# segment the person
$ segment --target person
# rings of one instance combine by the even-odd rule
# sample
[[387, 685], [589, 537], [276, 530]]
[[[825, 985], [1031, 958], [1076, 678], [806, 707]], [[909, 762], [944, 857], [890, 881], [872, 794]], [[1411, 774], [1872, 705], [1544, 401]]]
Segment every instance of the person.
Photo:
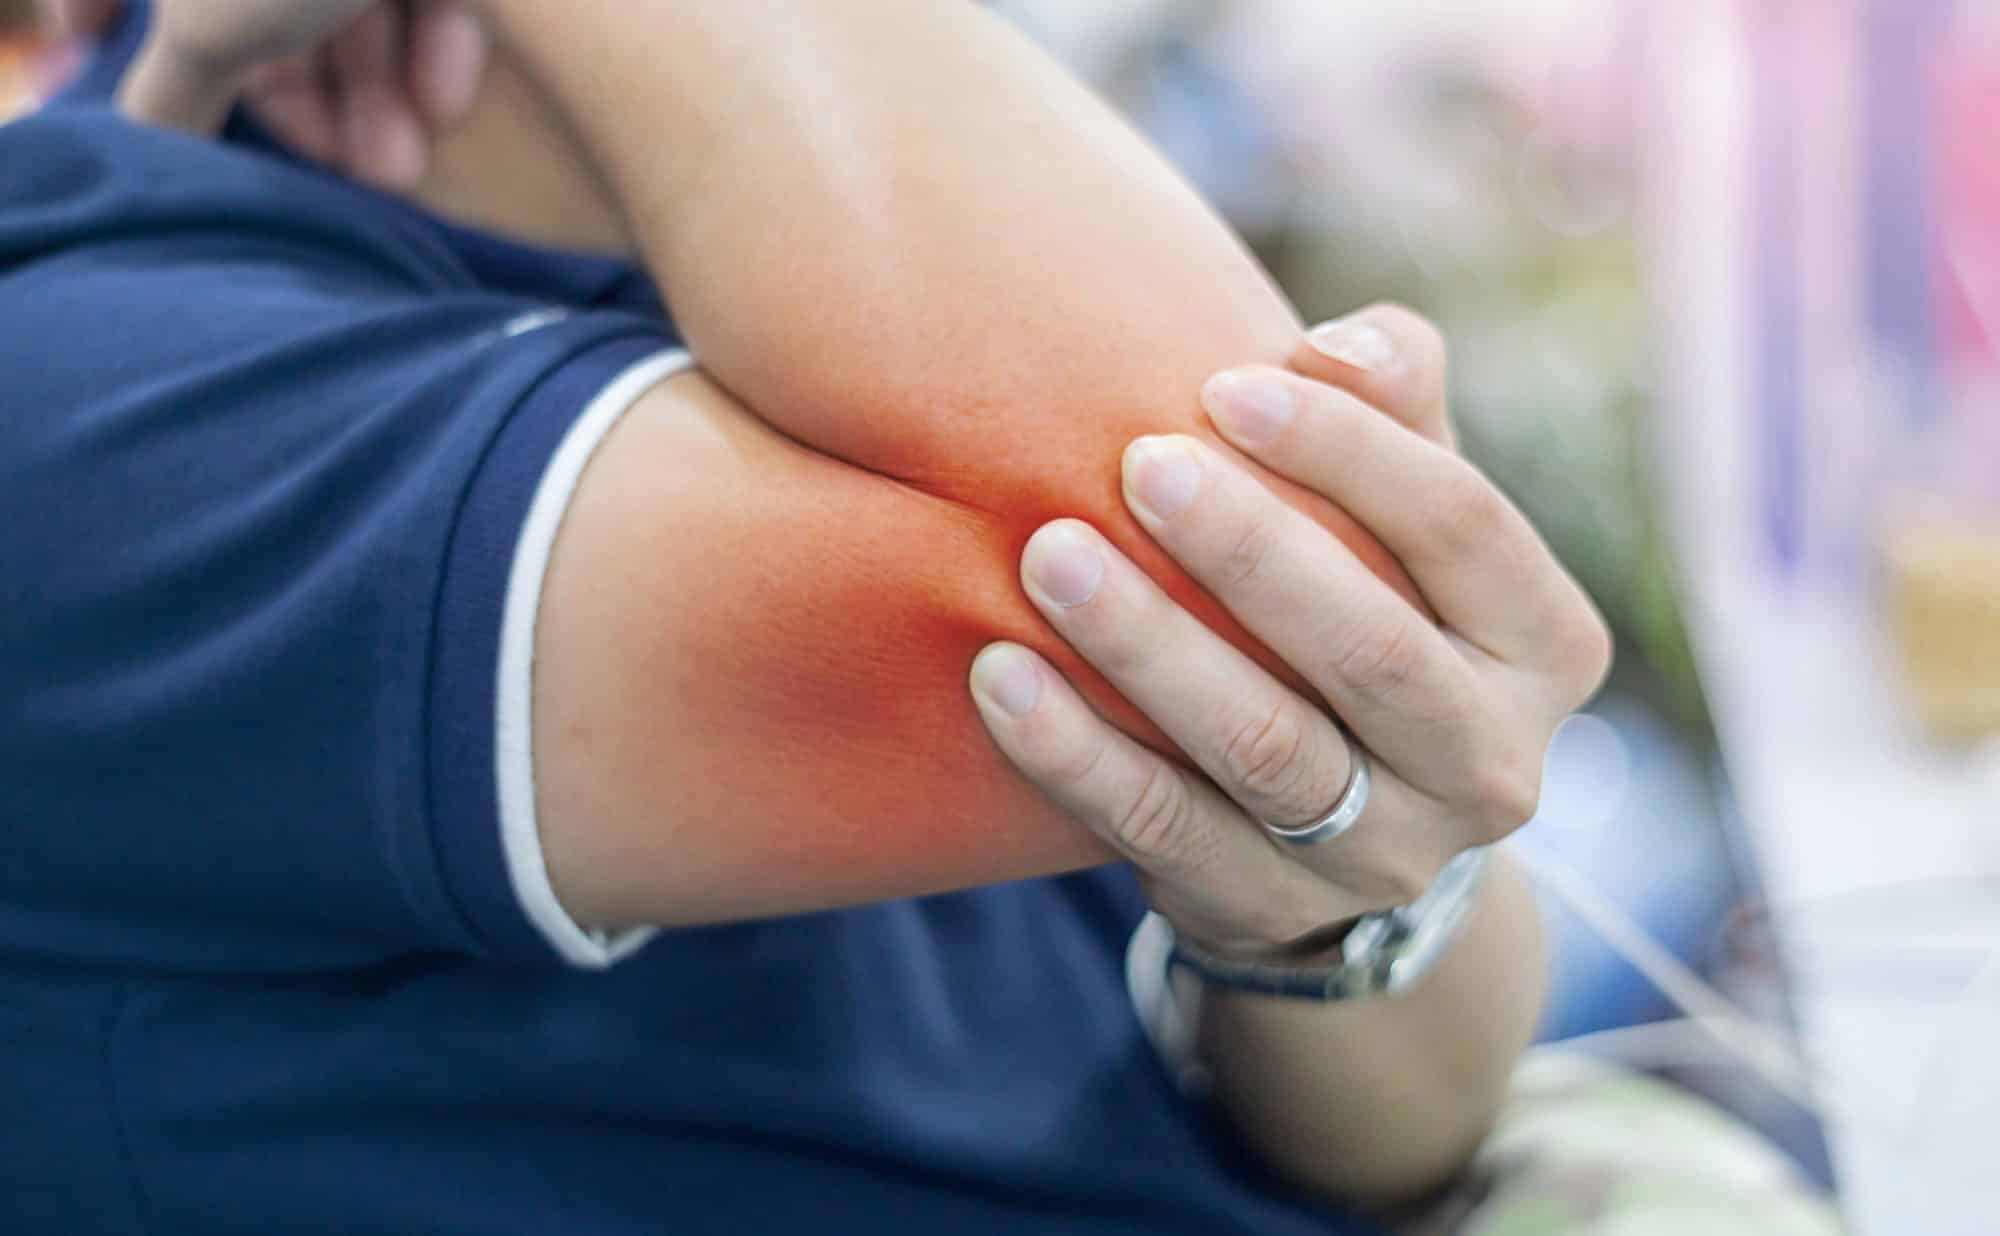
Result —
[[[1506, 858], [1494, 855], [1442, 957], [1401, 994], [1319, 1003], [1210, 982], [1190, 1012], [1206, 1100], [1183, 1092], [1127, 996], [1127, 941], [1146, 913], [1215, 967], [1317, 974], [1342, 956], [1356, 919], [1421, 899], [1439, 872], [1527, 819], [1547, 738], [1606, 671], [1604, 626], [1525, 521], [1452, 448], [1438, 335], [1409, 312], [1380, 306], [1307, 335], [1238, 244], [1099, 104], [973, 5], [660, 6], [484, 0], [472, 15], [300, 0], [166, 0], [129, 6], [67, 101], [0, 131], [0, 303], [10, 324], [0, 477], [13, 516], [0, 536], [0, 801], [10, 828], [0, 875], [1, 1211], [16, 1231], [613, 1232], [916, 1224], [949, 1231], [1372, 1231], [1366, 1213], [1431, 1191], [1472, 1154], [1538, 1012], [1544, 962], [1531, 904]], [[319, 142], [385, 192], [286, 151], [234, 104], [260, 73], [267, 120]], [[496, 40], [476, 89], [448, 86], [475, 40]], [[1338, 837], [1307, 846], [1284, 837], [1353, 808]]]

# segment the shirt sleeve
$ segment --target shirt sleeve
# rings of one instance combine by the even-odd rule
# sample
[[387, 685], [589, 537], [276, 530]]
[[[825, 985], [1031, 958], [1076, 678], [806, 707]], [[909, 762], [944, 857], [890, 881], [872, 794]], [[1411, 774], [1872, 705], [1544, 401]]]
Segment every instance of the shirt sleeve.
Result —
[[604, 310], [566, 311], [469, 287], [412, 290], [347, 260], [297, 257], [245, 228], [215, 255], [184, 239], [171, 251], [117, 238], [0, 274], [9, 388], [0, 404], [0, 951], [64, 964], [224, 973], [299, 971], [445, 953], [527, 963], [601, 964], [635, 943], [586, 934], [555, 906], [535, 841], [526, 690], [539, 579], [566, 499], [593, 445], [644, 386], [686, 361], [657, 319]]
[[461, 525], [447, 558], [439, 615], [439, 652], [431, 687], [432, 793], [445, 880], [478, 934], [497, 953], [530, 957], [550, 954], [572, 965], [600, 969], [637, 950], [653, 933], [643, 928], [611, 934], [580, 927], [560, 905], [550, 884], [535, 813], [532, 708], [534, 634], [544, 578], [563, 515], [593, 452], [627, 409], [649, 388], [693, 363], [688, 353], [645, 339], [621, 339], [568, 366], [532, 394], [501, 431], [470, 488]]

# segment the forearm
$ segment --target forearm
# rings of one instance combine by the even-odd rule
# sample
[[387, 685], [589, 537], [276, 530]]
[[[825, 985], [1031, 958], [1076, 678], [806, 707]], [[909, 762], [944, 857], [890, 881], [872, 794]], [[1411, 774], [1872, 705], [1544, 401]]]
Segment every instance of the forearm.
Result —
[[1401, 997], [1322, 1005], [1215, 991], [1203, 992], [1199, 1047], [1212, 1075], [1219, 1104], [1246, 1140], [1281, 1174], [1307, 1188], [1329, 1196], [1380, 1204], [1409, 1200], [1442, 1182], [1468, 1157], [1489, 1127], [1512, 1068], [1539, 1018], [1546, 987], [1546, 957], [1537, 911], [1521, 874], [1497, 853], [1475, 909], [1452, 951], [1418, 987]]
[[[997, 20], [967, 2], [890, 0], [864, 5], [717, 5], [489, 0], [517, 58], [543, 83], [605, 170], [682, 325], [711, 371], [763, 417], [819, 416], [826, 396], [876, 408], [918, 406], [942, 436], [955, 419], [1017, 400], [1073, 405], [1093, 418], [1158, 399], [1188, 405], [1200, 380], [1222, 363], [1283, 359], [1297, 325], [1283, 301], [1197, 199], [1093, 97]], [[882, 441], [858, 417], [831, 451], [846, 458], [886, 446], [910, 462], [878, 470], [925, 482], [934, 442]], [[769, 363], [779, 341], [785, 363]]]
[[[602, 0], [555, 6], [526, 0], [490, 0], [501, 34], [582, 136], [622, 205], [681, 327], [713, 376], [765, 420], [811, 447], [994, 517], [1021, 543], [1039, 522], [1069, 514], [1093, 521], [1202, 618], [1247, 647], [1250, 640], [1135, 527], [1118, 498], [1117, 456], [1132, 437], [1165, 430], [1208, 434], [1195, 398], [1203, 379], [1222, 366], [1288, 357], [1299, 327], [1289, 307], [1226, 227], [1109, 110], [996, 19], [970, 4], [909, 0], [860, 5], [628, 5]], [[1046, 631], [1037, 643], [1123, 726], [1145, 735], [1152, 731]], [[1288, 497], [1359, 546], [1368, 540], [1324, 500], [1278, 483]], [[1011, 553], [994, 564], [1011, 576]]]

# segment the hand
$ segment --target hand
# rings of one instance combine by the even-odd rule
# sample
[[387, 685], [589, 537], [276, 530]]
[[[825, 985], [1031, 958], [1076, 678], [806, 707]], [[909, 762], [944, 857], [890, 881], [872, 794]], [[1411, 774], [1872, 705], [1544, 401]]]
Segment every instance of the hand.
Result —
[[[467, 5], [453, 0], [157, 0], [151, 37], [133, 74], [148, 88], [125, 91], [125, 103], [138, 119], [206, 131], [216, 125], [240, 96], [259, 120], [293, 151], [385, 188], [407, 190], [423, 178], [434, 134], [463, 116], [473, 102], [489, 51], [486, 33]], [[64, 33], [87, 34], [101, 29], [122, 7], [121, 0], [39, 0], [45, 22]]]
[[[1535, 811], [1543, 753], [1556, 725], [1595, 690], [1609, 664], [1610, 639], [1598, 614], [1527, 522], [1480, 473], [1453, 452], [1443, 393], [1443, 345], [1433, 327], [1405, 311], [1379, 306], [1331, 328], [1366, 369], [1302, 348], [1293, 369], [1249, 368], [1216, 376], [1202, 398], [1219, 433], [1250, 457], [1349, 510], [1403, 562], [1440, 619], [1436, 626], [1363, 567], [1334, 537], [1281, 502], [1239, 465], [1188, 436], [1140, 438], [1123, 457], [1124, 499], [1142, 526], [1250, 631], [1311, 685], [1318, 698], [1297, 695], [1177, 606], [1107, 540], [1081, 521], [1060, 520], [1038, 529], [1022, 555], [1026, 593], [1055, 629], [1201, 767], [1204, 778], [1167, 761], [1100, 719], [1048, 663], [1016, 644], [989, 645], [972, 666], [974, 699], [997, 744], [1033, 782], [1135, 864], [1152, 903], [1184, 935], [1217, 952], [1258, 960], [1289, 959], [1321, 946], [1328, 926], [1415, 898], [1454, 853], [1504, 838]], [[1319, 846], [1295, 847], [1269, 836], [1258, 821], [1298, 827], [1319, 817], [1341, 793], [1351, 770], [1336, 716], [1373, 758], [1374, 791], [1352, 831]]]

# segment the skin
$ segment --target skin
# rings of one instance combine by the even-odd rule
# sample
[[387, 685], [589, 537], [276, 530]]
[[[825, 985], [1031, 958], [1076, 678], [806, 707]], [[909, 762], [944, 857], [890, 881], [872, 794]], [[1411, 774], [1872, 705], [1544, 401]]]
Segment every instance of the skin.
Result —
[[[1411, 314], [1376, 308], [1311, 339], [1227, 231], [1102, 108], [1001, 27], [964, 5], [660, 7], [648, 21], [607, 0], [557, 6], [494, 0], [482, 10], [501, 41], [487, 86], [549, 110], [522, 134], [573, 134], [590, 163], [575, 192], [602, 192], [664, 287], [705, 365], [645, 395], [596, 456], [558, 540], [537, 637], [535, 740], [540, 822], [559, 894], [590, 923], [720, 921], [1064, 870], [1115, 855], [1135, 863], [1156, 907], [1209, 947], [1250, 957], [1309, 958], [1332, 922], [1413, 896], [1452, 852], [1500, 838], [1532, 812], [1540, 754], [1554, 726], [1601, 678], [1609, 648], [1600, 622], [1519, 515], [1449, 449], [1441, 343]], [[1206, 1001], [1200, 1028], [1225, 1110], [1276, 1169], [1325, 1194], [1382, 1202], [1416, 1194], [1460, 1163], [1485, 1126], [1540, 1000], [1540, 940], [1517, 880], [1499, 864], [1466, 935], [1431, 981], [1407, 999], [1325, 1009], [1228, 994]], [[263, 63], [316, 51], [325, 31], [236, 58], [151, 47], [125, 97], [135, 115], [196, 128]], [[1330, 706], [1375, 755], [1377, 797], [1352, 834], [1308, 851], [1275, 844], [1254, 821], [1303, 822], [1334, 799], [1349, 772]], [[500, 180], [530, 149], [453, 147], [493, 128], [474, 121], [437, 132], [428, 167]], [[1230, 408], [1277, 391], [1295, 408], [1288, 429], [1264, 438], [1231, 423]], [[1146, 496], [1169, 457], [1196, 465], [1195, 501], [1172, 512]], [[505, 187], [426, 180], [419, 197], [474, 216]], [[182, 0], [264, 18], [297, 0]], [[1341, 512], [1358, 515], [1409, 569], [1404, 572]], [[551, 218], [512, 226], [545, 240], [563, 225]]]
[[[962, 884], [1103, 860], [1105, 848], [994, 757], [961, 684], [978, 648], [1002, 635], [1037, 649], [1126, 731], [1166, 753], [1174, 744], [1060, 638], [1011, 581], [1028, 536], [1053, 517], [1083, 517], [1169, 588], [1178, 601], [1282, 675], [1289, 672], [1143, 533], [1120, 499], [1117, 458], [1136, 435], [1169, 430], [1198, 434], [1229, 451], [1205, 424], [1195, 392], [1216, 367], [1255, 356], [1281, 362], [1300, 345], [1297, 318], [1232, 235], [1115, 117], [1003, 26], [971, 5], [923, 4], [675, 10], [671, 32], [637, 29], [618, 6], [496, 11], [502, 47], [523, 61], [595, 156], [707, 373], [778, 432], [870, 475], [972, 539], [942, 564], [928, 557], [938, 539], [906, 522], [846, 520], [842, 536], [863, 555], [830, 578], [789, 571], [729, 617], [731, 639], [751, 620], [790, 624], [726, 681], [675, 674], [714, 727], [691, 748], [625, 712], [626, 728], [590, 730], [599, 757], [618, 746], [621, 771], [654, 770], [651, 792], [606, 791], [588, 759], [558, 760], [544, 787], [551, 804], [588, 796], [591, 825], [623, 832], [655, 868], [689, 843], [628, 808], [692, 793], [753, 856], [800, 843], [795, 820], [895, 858], [878, 873], [906, 893], [911, 871]], [[1292, 485], [1283, 489], [1392, 576], [1401, 573], [1332, 503]], [[671, 912], [636, 886], [578, 892], [617, 916]], [[896, 763], [892, 783], [846, 750], [857, 734]], [[668, 57], [700, 61], [696, 77], [664, 82], [653, 67]], [[727, 720], [744, 691], [766, 706], [736, 729]], [[730, 754], [777, 748], [783, 757], [767, 763]]]

